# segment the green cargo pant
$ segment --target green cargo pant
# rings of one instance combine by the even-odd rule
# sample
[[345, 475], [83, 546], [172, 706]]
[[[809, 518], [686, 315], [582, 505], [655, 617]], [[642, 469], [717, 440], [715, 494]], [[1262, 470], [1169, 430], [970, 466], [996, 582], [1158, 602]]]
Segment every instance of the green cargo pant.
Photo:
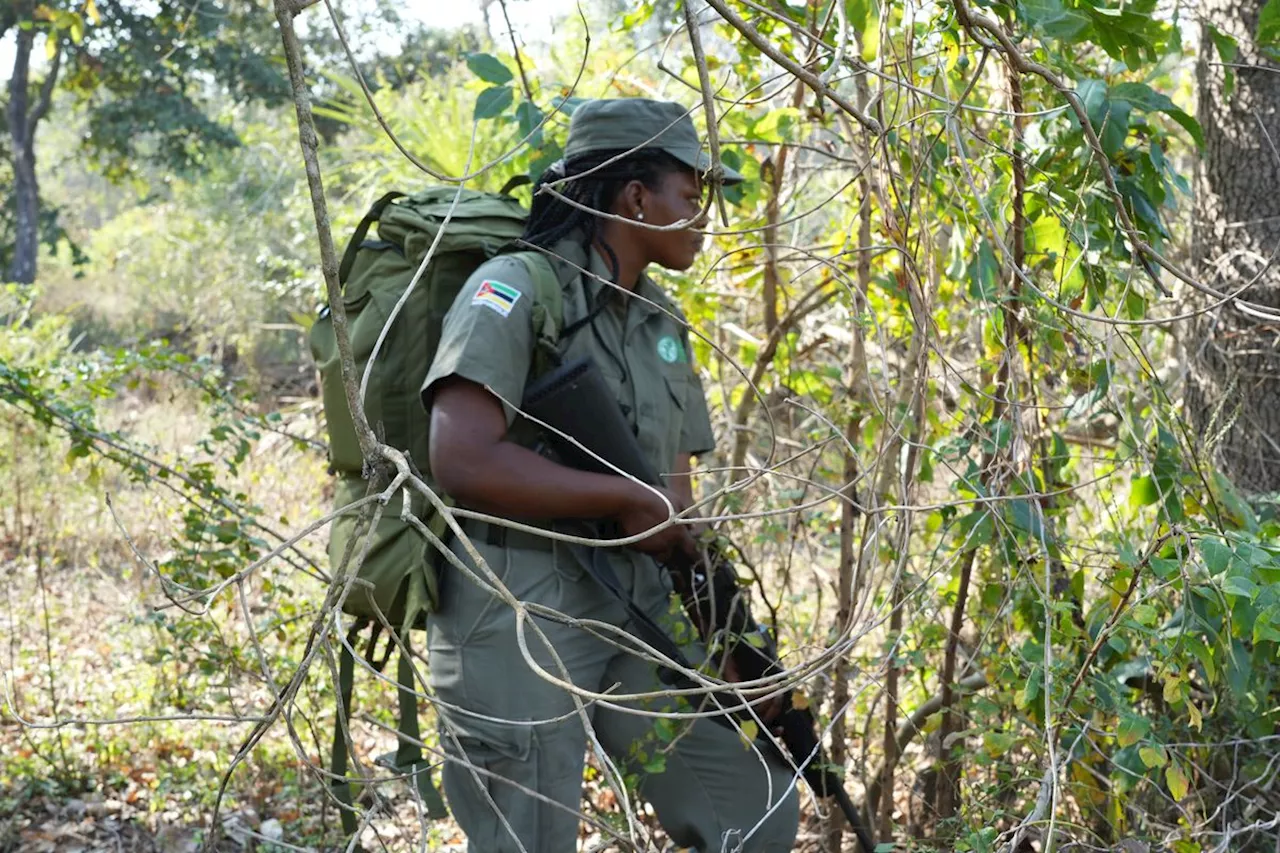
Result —
[[[572, 853], [578, 838], [586, 734], [569, 693], [534, 673], [519, 651], [514, 611], [453, 567], [442, 568], [441, 608], [428, 622], [430, 684], [438, 700], [441, 746], [452, 757], [443, 765], [443, 785], [450, 809], [468, 838], [471, 853]], [[674, 843], [708, 853], [727, 851], [784, 851], [792, 849], [798, 826], [798, 793], [789, 768], [745, 744], [735, 730], [708, 719], [674, 721], [678, 735], [661, 771], [647, 775], [640, 769], [666, 744], [654, 737], [656, 719], [587, 704], [586, 710], [599, 743], [624, 773], [637, 772], [641, 791]], [[585, 573], [561, 544], [553, 552], [491, 545], [473, 538], [474, 547], [519, 600], [546, 605], [573, 617], [626, 625], [624, 608]], [[586, 630], [540, 618], [535, 620], [554, 649], [554, 658], [533, 630], [524, 630], [531, 656], [548, 672], [561, 676], [556, 657], [576, 686], [600, 692], [639, 693], [662, 689], [654, 665]], [[668, 580], [642, 555], [614, 550], [610, 559], [635, 602], [662, 625], [684, 620], [690, 644], [697, 639], [683, 614], [671, 615]], [[670, 699], [645, 703], [649, 710], [675, 710]], [[695, 646], [685, 645], [687, 657], [696, 661], [704, 657]], [[452, 550], [470, 564], [459, 542]]]

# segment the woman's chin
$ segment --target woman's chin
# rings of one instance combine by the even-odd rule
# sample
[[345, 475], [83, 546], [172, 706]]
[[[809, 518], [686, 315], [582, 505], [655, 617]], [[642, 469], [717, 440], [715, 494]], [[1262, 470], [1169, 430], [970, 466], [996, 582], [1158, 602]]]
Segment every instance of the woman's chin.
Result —
[[700, 249], [694, 249], [687, 252], [660, 260], [658, 263], [666, 269], [682, 272], [687, 270], [693, 266], [697, 258], [700, 253]]

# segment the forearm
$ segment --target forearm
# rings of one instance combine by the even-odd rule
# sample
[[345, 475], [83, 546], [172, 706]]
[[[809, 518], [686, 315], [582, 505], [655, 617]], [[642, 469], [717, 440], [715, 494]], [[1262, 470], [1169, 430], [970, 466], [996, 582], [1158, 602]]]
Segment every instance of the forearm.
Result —
[[472, 509], [505, 517], [535, 519], [580, 518], [613, 518], [624, 512], [635, 485], [625, 478], [577, 470], [559, 464], [516, 444], [503, 441], [494, 444], [483, 454], [454, 454], [449, 459], [433, 460], [433, 473], [442, 486], [454, 499]]
[[671, 490], [684, 501], [685, 505], [690, 507], [694, 504], [692, 483], [691, 464], [691, 454], [679, 454], [676, 461], [676, 468], [667, 478]]

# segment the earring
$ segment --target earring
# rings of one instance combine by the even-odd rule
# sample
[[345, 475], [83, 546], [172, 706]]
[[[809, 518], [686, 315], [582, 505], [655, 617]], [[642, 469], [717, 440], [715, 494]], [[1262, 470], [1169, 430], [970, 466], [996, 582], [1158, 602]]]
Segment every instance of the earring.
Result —
[[638, 212], [636, 218], [641, 221], [645, 220], [644, 219], [644, 215], [643, 212]]

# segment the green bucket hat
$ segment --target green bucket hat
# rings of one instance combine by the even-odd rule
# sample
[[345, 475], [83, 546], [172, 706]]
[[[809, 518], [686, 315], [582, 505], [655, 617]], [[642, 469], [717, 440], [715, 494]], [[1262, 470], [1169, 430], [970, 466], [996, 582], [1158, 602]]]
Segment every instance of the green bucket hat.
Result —
[[[640, 98], [587, 99], [573, 110], [564, 157], [570, 160], [592, 151], [617, 149], [656, 148], [664, 151], [703, 175], [711, 169], [710, 154], [703, 150], [693, 123], [686, 108], [677, 103]], [[725, 185], [741, 183], [745, 177], [722, 162], [723, 176]]]

